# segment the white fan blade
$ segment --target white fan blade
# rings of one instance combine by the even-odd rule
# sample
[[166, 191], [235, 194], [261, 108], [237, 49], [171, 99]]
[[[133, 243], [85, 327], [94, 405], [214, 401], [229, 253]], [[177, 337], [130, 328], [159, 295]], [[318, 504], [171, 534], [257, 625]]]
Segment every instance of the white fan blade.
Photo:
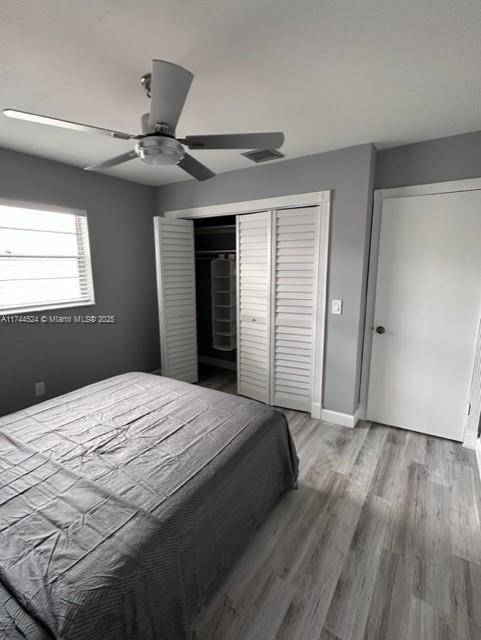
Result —
[[192, 156], [186, 153], [183, 158], [176, 164], [181, 168], [188, 173], [193, 177], [199, 181], [204, 181], [209, 179], [215, 176], [216, 174]]
[[105, 129], [100, 127], [58, 119], [42, 115], [30, 113], [12, 109], [11, 108], [3, 110], [4, 115], [8, 117], [46, 125], [89, 133], [95, 133], [121, 139], [135, 139], [137, 136], [113, 130]]
[[126, 153], [122, 154], [101, 162], [85, 167], [85, 170], [89, 171], [93, 171], [107, 168], [115, 166], [123, 163], [138, 157], [138, 156], [135, 150], [133, 150]]
[[183, 139], [179, 139], [180, 142], [186, 145], [191, 149], [262, 149], [266, 148], [275, 149], [281, 147], [284, 141], [284, 134], [281, 132], [270, 132], [268, 133], [253, 133], [231, 134], [199, 135], [187, 136]]
[[161, 60], [153, 60], [151, 80], [151, 101], [150, 122], [152, 127], [156, 124], [165, 123], [171, 128], [171, 133], [173, 136], [193, 78], [193, 74], [184, 68], [169, 62]]

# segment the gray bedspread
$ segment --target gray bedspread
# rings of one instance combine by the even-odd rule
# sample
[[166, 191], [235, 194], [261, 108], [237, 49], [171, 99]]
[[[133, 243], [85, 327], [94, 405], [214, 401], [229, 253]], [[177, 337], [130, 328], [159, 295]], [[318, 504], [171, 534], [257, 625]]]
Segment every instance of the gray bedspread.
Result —
[[0, 638], [38, 640], [185, 640], [190, 638], [193, 618], [283, 492], [296, 486], [297, 458], [285, 416], [257, 402], [169, 379], [142, 373], [120, 375], [0, 419]]

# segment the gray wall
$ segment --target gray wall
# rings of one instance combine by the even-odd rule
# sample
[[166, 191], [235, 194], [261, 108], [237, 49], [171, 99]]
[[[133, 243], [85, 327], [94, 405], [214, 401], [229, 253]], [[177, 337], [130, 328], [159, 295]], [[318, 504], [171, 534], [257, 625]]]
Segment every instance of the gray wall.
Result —
[[362, 286], [364, 287], [362, 295], [361, 311], [359, 319], [359, 332], [356, 375], [356, 381], [355, 385], [358, 393], [356, 398], [355, 407], [365, 403], [361, 397], [361, 383], [363, 351], [366, 314], [367, 290], [370, 252], [373, 200], [376, 171], [377, 157], [376, 151], [373, 146], [372, 151], [372, 158], [370, 168], [368, 190], [368, 205], [367, 203], [368, 218], [365, 230], [364, 246]]
[[376, 188], [385, 188], [472, 178], [481, 176], [481, 131], [391, 148], [378, 151], [377, 156], [376, 178], [375, 182]]
[[334, 193], [331, 222], [331, 238], [328, 299], [339, 298], [344, 300], [343, 316], [328, 315], [324, 394], [324, 405], [327, 409], [352, 414], [358, 404], [363, 312], [365, 299], [366, 249], [371, 216], [370, 197], [370, 184], [373, 176], [374, 150], [370, 143], [346, 149], [279, 162], [221, 174], [208, 182], [200, 183], [191, 181], [169, 185], [158, 189], [158, 210], [160, 214], [169, 210], [331, 189]]
[[[96, 326], [80, 325], [0, 325], [0, 415], [34, 404], [33, 386], [35, 381], [45, 380], [48, 398], [100, 379], [131, 370], [152, 370], [159, 367], [159, 353], [155, 279], [153, 228], [152, 218], [155, 212], [155, 189], [81, 170], [73, 167], [0, 148], [0, 197], [87, 209], [96, 299], [96, 306], [71, 309], [74, 314], [113, 314], [118, 318], [115, 325]], [[59, 314], [71, 312], [59, 310]]]

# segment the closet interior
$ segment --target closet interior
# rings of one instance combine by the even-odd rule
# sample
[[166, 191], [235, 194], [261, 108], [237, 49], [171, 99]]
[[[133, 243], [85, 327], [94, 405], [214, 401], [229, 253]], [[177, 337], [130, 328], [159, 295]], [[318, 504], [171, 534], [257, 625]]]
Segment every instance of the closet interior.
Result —
[[237, 322], [236, 267], [237, 263], [236, 252], [236, 216], [224, 216], [194, 220], [196, 306], [197, 332], [197, 345], [199, 369], [199, 379], [210, 376], [218, 369], [237, 370]]

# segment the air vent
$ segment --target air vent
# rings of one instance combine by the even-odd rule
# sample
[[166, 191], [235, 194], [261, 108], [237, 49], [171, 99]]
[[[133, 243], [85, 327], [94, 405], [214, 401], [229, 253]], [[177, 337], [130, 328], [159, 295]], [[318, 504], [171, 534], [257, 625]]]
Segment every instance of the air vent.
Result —
[[241, 154], [250, 160], [255, 163], [261, 163], [285, 157], [280, 151], [272, 149], [264, 149], [260, 150], [256, 150], [247, 152]]

